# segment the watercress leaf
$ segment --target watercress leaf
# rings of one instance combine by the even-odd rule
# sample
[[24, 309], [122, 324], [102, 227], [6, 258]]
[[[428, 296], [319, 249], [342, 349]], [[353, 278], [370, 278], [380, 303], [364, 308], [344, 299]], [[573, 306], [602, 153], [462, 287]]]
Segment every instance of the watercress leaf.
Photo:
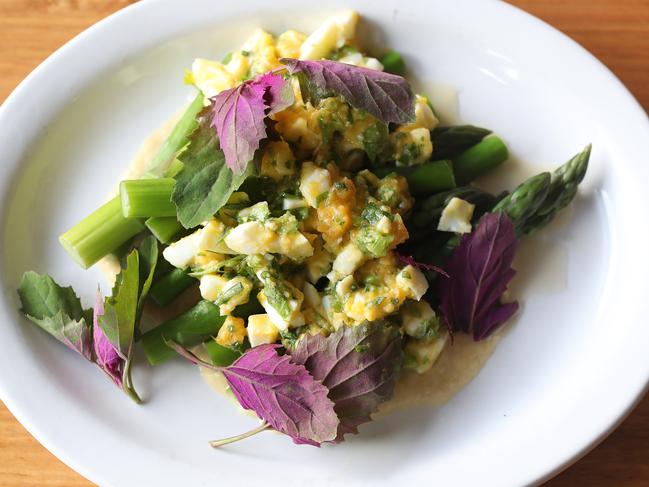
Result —
[[95, 359], [97, 364], [111, 379], [118, 387], [123, 388], [122, 377], [125, 361], [120, 355], [103, 331], [99, 323], [99, 319], [104, 313], [104, 307], [102, 295], [98, 289], [95, 305], [93, 312], [93, 332]]
[[454, 330], [472, 333], [474, 340], [478, 341], [488, 336], [509, 319], [518, 308], [517, 302], [501, 303], [500, 300], [515, 272], [511, 267], [518, 243], [512, 221], [505, 213], [486, 213], [471, 234], [465, 235], [444, 268], [450, 278], [438, 280], [436, 289], [440, 304], [439, 308], [448, 323]]
[[381, 321], [350, 327], [342, 327], [329, 336], [304, 334], [294, 350], [289, 350], [293, 362], [305, 366], [312, 376], [329, 389], [329, 397], [334, 403], [334, 409], [340, 420], [335, 441], [342, 441], [345, 434], [351, 433], [356, 434], [360, 424], [371, 421], [371, 414], [375, 412], [380, 404], [392, 396], [403, 359], [401, 337], [397, 329]]
[[312, 61], [283, 58], [279, 61], [286, 65], [291, 74], [302, 74], [307, 80], [308, 92], [311, 98], [319, 99], [335, 95], [340, 95], [350, 104], [356, 108], [366, 111], [386, 123], [394, 123], [403, 124], [414, 120], [414, 95], [408, 83], [403, 77], [385, 72], [328, 60]]
[[296, 443], [304, 443], [317, 446], [323, 442], [336, 439], [339, 423], [332, 400], [327, 397], [328, 389], [312, 377], [304, 366], [292, 363], [288, 355], [279, 356], [277, 352], [279, 345], [262, 345], [250, 349], [246, 352], [230, 366], [221, 370], [242, 407], [256, 412], [259, 417], [267, 422], [276, 430], [291, 436]]
[[172, 200], [177, 208], [179, 222], [186, 228], [192, 228], [207, 220], [223, 206], [249, 175], [254, 174], [254, 164], [248, 164], [243, 172], [235, 174], [226, 166], [224, 153], [219, 147], [219, 141], [211, 125], [211, 118], [204, 114], [199, 121], [198, 128], [192, 133], [188, 147], [178, 156], [184, 167], [176, 177], [176, 183], [172, 196]]
[[91, 316], [90, 311], [83, 309], [80, 300], [71, 287], [61, 287], [48, 275], [40, 275], [32, 271], [25, 273], [22, 277], [18, 292], [21, 302], [21, 311], [33, 322], [70, 348], [78, 352], [88, 360], [92, 360], [92, 334], [90, 322]]

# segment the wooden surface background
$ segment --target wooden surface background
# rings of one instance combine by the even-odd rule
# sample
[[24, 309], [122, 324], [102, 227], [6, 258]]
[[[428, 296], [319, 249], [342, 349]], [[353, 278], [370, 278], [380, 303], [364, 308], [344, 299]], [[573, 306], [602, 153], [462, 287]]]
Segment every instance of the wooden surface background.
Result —
[[[649, 0], [513, 0], [512, 3], [537, 16], [564, 32], [587, 48], [615, 72], [638, 99], [645, 109], [649, 112]], [[4, 100], [18, 83], [34, 68], [56, 49], [84, 29], [113, 12], [133, 2], [128, 0], [0, 0], [0, 100]], [[588, 455], [545, 485], [552, 487], [566, 487], [575, 485], [628, 487], [649, 486], [649, 395], [637, 407], [618, 429]], [[72, 487], [93, 485], [62, 463], [41, 446], [13, 417], [0, 402], [0, 487]]]

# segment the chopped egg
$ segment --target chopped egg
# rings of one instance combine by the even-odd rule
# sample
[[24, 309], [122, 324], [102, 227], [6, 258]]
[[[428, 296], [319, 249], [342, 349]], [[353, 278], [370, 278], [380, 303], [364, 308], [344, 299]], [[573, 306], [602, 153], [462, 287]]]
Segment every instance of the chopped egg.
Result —
[[471, 221], [475, 207], [475, 205], [456, 197], [453, 197], [443, 210], [438, 225], [437, 229], [441, 231], [460, 233], [470, 233], [472, 228]]
[[407, 343], [404, 350], [405, 354], [405, 365], [420, 374], [425, 372], [431, 368], [434, 364], [443, 350], [447, 342], [448, 337], [448, 333], [446, 333], [438, 338], [427, 339], [423, 340], [412, 340]]
[[259, 345], [275, 343], [279, 338], [279, 330], [273, 323], [267, 313], [248, 316], [247, 334], [251, 347], [255, 347]]
[[[279, 218], [271, 218], [264, 222], [254, 221], [246, 222], [236, 226], [225, 236], [225, 244], [236, 253], [248, 255], [267, 253], [276, 253], [285, 255], [294, 260], [301, 261], [313, 255], [313, 248], [307, 238], [296, 229], [290, 229], [282, 225]], [[285, 218], [290, 222], [295, 222], [294, 218]]]
[[242, 346], [247, 335], [247, 332], [244, 321], [242, 318], [227, 316], [224, 322], [217, 333], [216, 340], [217, 343], [225, 347], [237, 347]]
[[353, 243], [349, 243], [343, 248], [334, 261], [332, 271], [328, 276], [330, 281], [335, 282], [342, 278], [351, 274], [367, 259], [366, 255]]
[[276, 181], [279, 181], [286, 177], [289, 177], [295, 174], [296, 166], [295, 156], [287, 142], [283, 141], [274, 141], [267, 144], [264, 150], [261, 160], [261, 166], [260, 171], [262, 176], [266, 176]]
[[185, 269], [193, 263], [195, 257], [198, 252], [198, 246], [201, 235], [199, 230], [171, 244], [163, 250], [163, 256], [169, 263], [178, 268]]
[[269, 288], [265, 287], [261, 290], [257, 296], [260, 303], [267, 313], [274, 325], [281, 330], [302, 326], [304, 323], [304, 319], [300, 310], [304, 297], [302, 292], [290, 285], [291, 292], [286, 295], [279, 296], [275, 293], [271, 294]]
[[301, 48], [307, 36], [300, 32], [293, 30], [288, 30], [278, 36], [276, 46], [278, 58], [299, 58]]
[[224, 241], [227, 228], [220, 220], [213, 218], [202, 229], [197, 232], [199, 235], [197, 242], [197, 248], [198, 252], [205, 252], [203, 251], [225, 254], [229, 254], [233, 253], [231, 249], [228, 248]]
[[305, 162], [302, 167], [299, 189], [310, 207], [317, 208], [321, 198], [326, 195], [332, 185], [331, 174], [327, 169], [321, 168], [310, 162]]
[[311, 60], [318, 60], [327, 57], [335, 50], [344, 46], [347, 41], [353, 38], [358, 20], [358, 13], [353, 11], [349, 11], [327, 20], [323, 24], [304, 40], [300, 50], [300, 59]]
[[404, 290], [409, 298], [419, 301], [426, 292], [428, 288], [428, 283], [423, 273], [415, 267], [411, 265], [407, 265], [396, 275], [396, 284], [399, 288]]
[[400, 312], [402, 322], [402, 326], [405, 334], [417, 339], [426, 338], [437, 331], [438, 320], [430, 304], [423, 300], [421, 301], [408, 301], [401, 307]]
[[193, 62], [191, 71], [194, 84], [199, 88], [204, 95], [206, 100], [216, 95], [222, 91], [233, 87], [237, 81], [233, 75], [228, 71], [222, 63], [199, 58]]

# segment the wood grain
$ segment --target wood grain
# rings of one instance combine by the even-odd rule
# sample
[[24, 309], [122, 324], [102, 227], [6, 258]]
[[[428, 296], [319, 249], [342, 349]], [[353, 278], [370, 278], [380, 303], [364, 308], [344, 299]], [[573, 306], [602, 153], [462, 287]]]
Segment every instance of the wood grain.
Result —
[[[580, 43], [606, 64], [631, 90], [645, 108], [649, 111], [649, 0], [513, 0], [512, 3], [553, 25]], [[17, 84], [46, 57], [79, 32], [111, 13], [133, 2], [128, 0], [0, 0], [0, 100], [4, 100]], [[649, 397], [643, 400], [621, 426], [600, 445], [573, 466], [547, 483], [548, 487], [571, 487], [575, 485], [630, 487], [649, 486]], [[0, 487], [85, 487], [93, 485], [63, 464], [40, 445], [13, 417], [0, 402]]]

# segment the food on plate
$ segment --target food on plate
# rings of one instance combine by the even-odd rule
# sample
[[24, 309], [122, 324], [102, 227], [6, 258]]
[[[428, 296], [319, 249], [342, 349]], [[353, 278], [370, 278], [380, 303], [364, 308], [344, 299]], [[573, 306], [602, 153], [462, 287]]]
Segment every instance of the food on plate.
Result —
[[[296, 443], [313, 445], [344, 440], [391, 398], [403, 374], [426, 374], [461, 333], [479, 342], [495, 334], [519, 308], [506, 289], [515, 273], [512, 264], [519, 241], [536, 232], [572, 201], [588, 167], [589, 146], [556, 170], [531, 177], [510, 192], [491, 194], [473, 182], [508, 160], [505, 142], [486, 129], [468, 125], [442, 126], [426, 94], [414, 93], [405, 77], [405, 59], [393, 50], [373, 58], [356, 43], [357, 12], [345, 12], [328, 20], [309, 36], [292, 29], [276, 36], [259, 29], [240, 48], [219, 61], [196, 58], [185, 78], [198, 92], [140, 177], [122, 181], [117, 195], [59, 238], [73, 259], [85, 269], [106, 258], [120, 263], [111, 295], [98, 294], [92, 310], [84, 308], [72, 288], [62, 287], [48, 276], [26, 271], [18, 289], [25, 316], [101, 369], [123, 391], [140, 403], [131, 372], [133, 354], [139, 346], [152, 366], [179, 355], [222, 376], [239, 405], [256, 413], [262, 422], [252, 433], [269, 428], [289, 435]], [[147, 311], [154, 307], [169, 317], [152, 323]], [[194, 301], [184, 309], [174, 308], [181, 297]], [[218, 446], [250, 435], [246, 434], [211, 443]]]

